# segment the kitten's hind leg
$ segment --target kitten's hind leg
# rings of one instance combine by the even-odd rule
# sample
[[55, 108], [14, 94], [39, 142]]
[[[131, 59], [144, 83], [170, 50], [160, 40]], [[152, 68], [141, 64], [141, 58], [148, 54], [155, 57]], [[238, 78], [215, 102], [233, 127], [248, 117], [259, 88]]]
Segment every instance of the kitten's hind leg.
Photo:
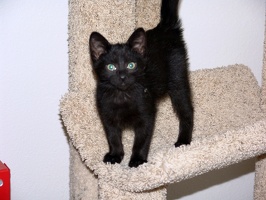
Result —
[[110, 164], [120, 163], [122, 160], [124, 156], [124, 154], [122, 142], [122, 132], [120, 128], [113, 127], [111, 126], [106, 126], [105, 124], [105, 129], [106, 135], [108, 142], [109, 147], [109, 151], [104, 157], [103, 161], [106, 163], [112, 163]]
[[[168, 87], [168, 92], [171, 98], [171, 100], [174, 110], [176, 113], [179, 119], [179, 133], [177, 141], [175, 144], [176, 147], [183, 145], [191, 144], [190, 143], [192, 138], [194, 111], [193, 113], [193, 108], [192, 104], [190, 87], [188, 77], [188, 73], [186, 68], [186, 64], [185, 64], [181, 66], [170, 66], [169, 80]], [[174, 63], [173, 61], [172, 64]]]

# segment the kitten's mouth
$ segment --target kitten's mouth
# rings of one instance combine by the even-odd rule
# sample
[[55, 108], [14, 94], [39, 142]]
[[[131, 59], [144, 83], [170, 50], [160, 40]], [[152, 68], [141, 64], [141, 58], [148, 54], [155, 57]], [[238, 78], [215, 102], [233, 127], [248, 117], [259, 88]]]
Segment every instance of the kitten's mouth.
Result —
[[127, 90], [129, 87], [129, 85], [124, 83], [122, 83], [122, 84], [118, 86], [118, 90], [119, 89], [123, 91]]
[[132, 85], [134, 82], [128, 79], [126, 80], [121, 81], [123, 80], [119, 80], [113, 79], [115, 80], [111, 80], [110, 82], [117, 90], [124, 91], [128, 90]]

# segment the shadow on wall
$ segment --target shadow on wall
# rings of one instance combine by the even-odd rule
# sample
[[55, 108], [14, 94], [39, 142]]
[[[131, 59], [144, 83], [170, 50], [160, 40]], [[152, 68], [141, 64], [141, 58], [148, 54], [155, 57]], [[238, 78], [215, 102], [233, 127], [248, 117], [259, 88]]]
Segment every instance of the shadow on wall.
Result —
[[62, 118], [62, 116], [60, 113], [58, 114], [60, 125], [61, 123], [61, 127], [63, 132], [69, 146], [71, 143], [71, 141], [68, 133], [67, 130], [66, 125], [65, 127], [64, 122]]
[[173, 184], [169, 185], [167, 189], [167, 199], [170, 200], [179, 199], [186, 196], [191, 195], [198, 192], [223, 183], [234, 179], [252, 172], [254, 172], [255, 168], [255, 158], [254, 158], [242, 162], [237, 164], [232, 165], [226, 168], [209, 172], [205, 174], [199, 176]]

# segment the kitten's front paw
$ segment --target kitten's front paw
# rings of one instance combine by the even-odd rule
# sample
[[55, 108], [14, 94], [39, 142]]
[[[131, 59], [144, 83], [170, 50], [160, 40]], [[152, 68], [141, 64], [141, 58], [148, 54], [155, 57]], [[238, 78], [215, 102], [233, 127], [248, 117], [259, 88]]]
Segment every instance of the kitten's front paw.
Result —
[[107, 153], [104, 157], [103, 162], [108, 163], [115, 164], [116, 163], [120, 163], [122, 161], [123, 157], [124, 156], [116, 155], [112, 155], [109, 153]]
[[185, 143], [176, 141], [178, 142], [175, 143], [175, 147], [179, 147], [183, 145], [189, 145], [191, 143]]
[[137, 167], [142, 164], [147, 162], [148, 161], [140, 158], [131, 158], [131, 159], [129, 163], [129, 167]]

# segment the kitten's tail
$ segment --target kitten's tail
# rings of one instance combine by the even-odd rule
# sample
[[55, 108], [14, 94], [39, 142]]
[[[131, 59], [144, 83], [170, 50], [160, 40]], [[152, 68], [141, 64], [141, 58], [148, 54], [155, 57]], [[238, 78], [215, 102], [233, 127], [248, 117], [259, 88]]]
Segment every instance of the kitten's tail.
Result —
[[159, 25], [165, 28], [168, 28], [173, 29], [178, 27], [179, 25], [178, 10], [178, 6], [179, 0], [162, 0], [161, 7], [161, 17]]

